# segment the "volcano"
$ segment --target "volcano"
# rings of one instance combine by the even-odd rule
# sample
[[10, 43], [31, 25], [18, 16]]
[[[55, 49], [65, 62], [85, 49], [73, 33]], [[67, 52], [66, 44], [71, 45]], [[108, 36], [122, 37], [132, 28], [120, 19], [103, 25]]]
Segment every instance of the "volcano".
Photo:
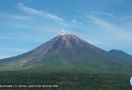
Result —
[[122, 51], [118, 50], [116, 50], [106, 51], [97, 47], [92, 45], [76, 36], [76, 35], [64, 33], [65, 32], [61, 32], [61, 33], [52, 39], [43, 44], [36, 48], [24, 54], [9, 58], [3, 59], [0, 60], [0, 67], [2, 71], [6, 71], [6, 70], [10, 71], [15, 70], [32, 69], [47, 70], [80, 70], [102, 71], [120, 71], [124, 72], [129, 71], [132, 69], [132, 56], [129, 55]]

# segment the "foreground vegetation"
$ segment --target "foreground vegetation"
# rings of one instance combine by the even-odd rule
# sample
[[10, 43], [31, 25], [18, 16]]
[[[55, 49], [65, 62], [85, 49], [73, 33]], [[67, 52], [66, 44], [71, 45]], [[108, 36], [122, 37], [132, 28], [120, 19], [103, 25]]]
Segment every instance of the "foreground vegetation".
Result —
[[[30, 84], [34, 85], [38, 84], [37, 85], [57, 85], [60, 87], [52, 88], [30, 88], [30, 90], [132, 90], [132, 88], [129, 83], [129, 82], [131, 75], [128, 73], [98, 73], [82, 72], [84, 73], [76, 72], [76, 73], [60, 71], [60, 72], [53, 72], [35, 71], [8, 71], [4, 72], [0, 72], [0, 84], [3, 85], [8, 85], [12, 84], [19, 85], [26, 85]], [[25, 88], [17, 88], [14, 90], [28, 90]], [[7, 88], [6, 90], [11, 90], [11, 88]], [[1, 88], [0, 90], [2, 90], [6, 88]]]

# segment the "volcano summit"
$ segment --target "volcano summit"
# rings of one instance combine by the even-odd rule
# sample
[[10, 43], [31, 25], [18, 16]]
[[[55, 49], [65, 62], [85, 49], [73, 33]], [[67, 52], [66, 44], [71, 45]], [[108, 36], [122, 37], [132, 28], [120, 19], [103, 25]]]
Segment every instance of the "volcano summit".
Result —
[[[65, 32], [61, 32], [61, 33], [52, 39], [48, 41], [40, 46], [24, 54], [9, 58], [3, 59], [0, 60], [0, 66], [2, 71], [11, 70], [17, 70], [30, 69], [34, 69], [36, 68], [42, 70], [83, 70], [102, 71], [130, 71], [132, 68], [132, 56], [131, 56], [120, 50], [107, 51], [101, 49], [92, 45], [76, 36], [76, 35], [64, 33]], [[127, 56], [124, 59], [123, 57], [122, 59], [123, 55]], [[115, 54], [116, 52], [116, 56]], [[118, 57], [117, 55], [118, 53]]]

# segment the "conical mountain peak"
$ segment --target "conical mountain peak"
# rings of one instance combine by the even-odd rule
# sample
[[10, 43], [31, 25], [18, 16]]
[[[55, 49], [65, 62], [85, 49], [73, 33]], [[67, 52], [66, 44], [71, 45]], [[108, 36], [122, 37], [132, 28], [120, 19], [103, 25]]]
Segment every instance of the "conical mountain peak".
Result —
[[[41, 66], [42, 67], [50, 69], [57, 68], [64, 68], [66, 69], [70, 67], [76, 67], [76, 68], [81, 66], [82, 67], [87, 66], [84, 68], [89, 68], [89, 67], [94, 69], [94, 66], [98, 66], [105, 69], [106, 68], [111, 68], [111, 66], [113, 63], [118, 65], [118, 66], [122, 66], [124, 63], [125, 62], [129, 61], [130, 63], [131, 58], [128, 58], [128, 60], [123, 59], [119, 57], [112, 55], [108, 52], [97, 47], [92, 45], [89, 43], [72, 34], [66, 33], [63, 31], [58, 35], [52, 39], [34, 49], [33, 50], [21, 55], [11, 58], [1, 60], [0, 62], [5, 64], [5, 69], [6, 67], [6, 65], [14, 63], [14, 68], [16, 68], [16, 66], [21, 69], [24, 68], [37, 68]], [[126, 65], [131, 66], [129, 63]], [[127, 68], [125, 66], [121, 68]], [[118, 63], [118, 59], [120, 59], [120, 60]], [[119, 67], [120, 70], [121, 67]], [[58, 67], [56, 68], [57, 65]]]

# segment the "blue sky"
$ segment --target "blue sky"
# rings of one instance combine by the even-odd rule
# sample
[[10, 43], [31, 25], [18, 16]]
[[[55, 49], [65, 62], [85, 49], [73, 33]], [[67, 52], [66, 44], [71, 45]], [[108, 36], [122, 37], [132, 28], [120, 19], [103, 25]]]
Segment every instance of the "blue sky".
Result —
[[66, 32], [70, 33], [75, 34], [90, 43], [103, 49], [109, 51], [107, 50], [115, 49], [122, 50], [130, 54], [132, 54], [132, 0], [0, 0], [0, 58], [5, 58], [14, 56], [27, 52], [49, 40], [58, 34], [58, 32], [62, 30], [63, 28]]

